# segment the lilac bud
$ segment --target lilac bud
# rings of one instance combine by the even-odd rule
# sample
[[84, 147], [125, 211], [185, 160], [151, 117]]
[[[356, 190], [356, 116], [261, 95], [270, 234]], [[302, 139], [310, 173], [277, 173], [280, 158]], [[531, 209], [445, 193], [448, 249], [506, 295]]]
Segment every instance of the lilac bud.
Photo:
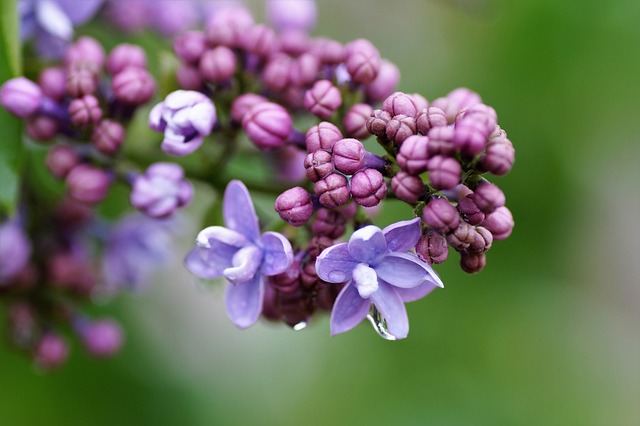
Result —
[[84, 128], [92, 126], [98, 123], [102, 117], [103, 113], [98, 100], [94, 95], [86, 95], [82, 97], [75, 99], [69, 104], [68, 109], [71, 121], [74, 125], [80, 128]]
[[68, 359], [68, 346], [61, 336], [52, 332], [48, 332], [41, 337], [35, 349], [34, 358], [36, 365], [47, 370], [52, 370], [62, 365]]
[[467, 249], [475, 240], [478, 233], [473, 226], [464, 221], [460, 221], [458, 227], [451, 233], [446, 236], [448, 242], [452, 247], [458, 251], [462, 251]]
[[31, 252], [31, 243], [27, 236], [17, 221], [9, 221], [0, 224], [0, 288], [6, 283], [18, 275], [27, 265]]
[[413, 97], [402, 92], [395, 92], [384, 100], [382, 105], [382, 109], [390, 113], [391, 116], [403, 115], [415, 118], [420, 110], [419, 107], [419, 103]]
[[459, 111], [458, 105], [446, 97], [442, 97], [433, 100], [431, 104], [432, 107], [436, 107], [441, 109], [445, 114], [446, 119], [448, 124], [454, 123], [456, 117]]
[[306, 92], [306, 90], [298, 86], [288, 85], [281, 94], [281, 98], [282, 102], [288, 109], [293, 110], [299, 110], [304, 108], [304, 99]]
[[294, 226], [302, 226], [308, 221], [313, 214], [314, 210], [313, 204], [309, 194], [303, 187], [295, 187], [287, 190], [278, 196], [275, 202], [275, 210], [283, 220]]
[[505, 205], [506, 199], [504, 194], [497, 185], [487, 182], [482, 182], [475, 188], [474, 199], [475, 203], [482, 212], [489, 214], [496, 210], [497, 208]]
[[418, 176], [411, 175], [405, 172], [401, 171], [394, 176], [391, 181], [391, 187], [396, 197], [401, 200], [411, 204], [415, 203], [424, 193], [424, 184]]
[[388, 112], [387, 112], [380, 109], [372, 111], [371, 115], [367, 121], [367, 130], [372, 134], [380, 138], [382, 137], [386, 137], [387, 125], [392, 117]]
[[314, 184], [314, 192], [319, 198], [319, 202], [324, 206], [330, 208], [335, 208], [345, 204], [349, 201], [351, 194], [349, 188], [347, 179], [343, 175], [336, 173], [332, 173]]
[[365, 91], [367, 98], [373, 103], [381, 102], [391, 95], [395, 90], [399, 83], [400, 79], [400, 72], [398, 67], [393, 63], [382, 58], [379, 71], [376, 78], [366, 86]]
[[74, 67], [80, 64], [84, 67], [88, 67], [95, 74], [97, 74], [103, 66], [105, 62], [105, 51], [101, 44], [96, 40], [87, 36], [81, 37], [66, 50], [64, 57], [64, 62], [67, 68]]
[[32, 139], [36, 141], [48, 141], [57, 135], [59, 130], [59, 125], [57, 120], [45, 115], [37, 114], [28, 118], [26, 124], [26, 134]]
[[510, 236], [514, 226], [514, 222], [513, 217], [510, 211], [507, 207], [503, 206], [497, 208], [494, 212], [486, 216], [485, 220], [483, 221], [481, 225], [490, 231], [493, 235], [493, 240], [503, 240]]
[[214, 83], [220, 83], [230, 79], [234, 75], [237, 66], [236, 57], [232, 50], [230, 48], [223, 46], [219, 46], [212, 49], [208, 50], [203, 53], [199, 64], [199, 69], [201, 74], [205, 79]]
[[470, 244], [467, 251], [474, 253], [483, 253], [487, 251], [491, 248], [493, 240], [493, 236], [489, 230], [481, 226], [476, 226], [475, 229], [474, 239]]
[[0, 104], [6, 109], [17, 117], [24, 118], [31, 116], [37, 112], [42, 102], [43, 98], [42, 91], [38, 85], [24, 77], [18, 77], [9, 80], [0, 87]]
[[[301, 266], [299, 261], [294, 259], [294, 261], [290, 267], [284, 272], [280, 274], [268, 277], [268, 285], [280, 293], [295, 293], [300, 287], [300, 279]], [[275, 319], [279, 319], [279, 313]]]
[[467, 273], [476, 273], [481, 271], [485, 267], [486, 263], [486, 255], [483, 253], [479, 254], [468, 252], [461, 252], [461, 256], [460, 265], [463, 270]]
[[261, 57], [268, 57], [279, 50], [279, 40], [274, 30], [262, 24], [258, 24], [250, 27], [248, 29], [241, 33], [239, 41], [242, 48], [248, 52]]
[[[312, 50], [312, 42], [307, 33], [302, 31], [294, 30], [288, 30], [280, 35], [280, 43], [281, 51], [294, 57], [297, 57]], [[319, 61], [319, 58], [315, 58]]]
[[432, 231], [429, 231], [420, 237], [415, 247], [416, 253], [420, 259], [430, 264], [439, 264], [444, 262], [448, 256], [448, 245], [446, 239], [441, 235]]
[[435, 127], [447, 127], [447, 120], [444, 111], [437, 107], [430, 107], [422, 110], [418, 115], [416, 119], [416, 124], [418, 132], [426, 136], [430, 130]]
[[314, 152], [320, 149], [331, 152], [335, 143], [339, 140], [343, 139], [343, 135], [336, 126], [329, 122], [322, 122], [317, 125], [310, 128], [307, 132], [305, 138], [307, 150], [310, 153]]
[[147, 59], [145, 51], [139, 46], [133, 44], [123, 43], [116, 46], [107, 56], [106, 65], [107, 72], [112, 75], [115, 75], [122, 71], [128, 67], [147, 68]]
[[242, 125], [247, 134], [248, 138], [259, 148], [265, 150], [273, 149], [282, 146], [287, 140], [293, 129], [292, 119], [286, 109], [279, 105], [271, 102], [265, 102], [254, 105], [246, 114], [242, 121]]
[[479, 103], [462, 110], [456, 115], [456, 126], [460, 121], [469, 120], [476, 120], [482, 122], [485, 127], [484, 131], [489, 135], [494, 131], [497, 124], [497, 113], [492, 107]]
[[364, 166], [365, 149], [361, 142], [356, 139], [348, 138], [337, 141], [333, 147], [333, 161], [336, 169], [345, 174], [350, 175], [363, 168]]
[[180, 165], [173, 163], [166, 163], [160, 162], [152, 165], [141, 175], [137, 177], [133, 183], [130, 198], [131, 205], [150, 217], [162, 218], [170, 216], [178, 209], [186, 205], [191, 201], [193, 194], [193, 189], [191, 185], [184, 177], [184, 171]]
[[263, 96], [257, 94], [251, 93], [246, 93], [241, 95], [234, 99], [232, 103], [231, 110], [231, 117], [233, 122], [237, 123], [241, 123], [246, 113], [255, 105], [261, 103], [268, 102], [268, 99]]
[[359, 103], [352, 106], [347, 112], [343, 120], [343, 126], [346, 136], [356, 138], [367, 138], [370, 134], [367, 127], [367, 123], [373, 111], [371, 105]]
[[107, 195], [111, 179], [109, 174], [103, 170], [87, 164], [79, 164], [70, 171], [66, 177], [66, 182], [70, 196], [79, 201], [90, 204], [94, 204], [103, 200]]
[[359, 39], [349, 43], [346, 47], [346, 54], [345, 65], [354, 82], [361, 84], [368, 84], [374, 81], [377, 75], [381, 65], [381, 59], [378, 51], [372, 43], [364, 39]]
[[386, 130], [386, 136], [398, 146], [402, 144], [408, 137], [417, 133], [415, 118], [403, 115], [396, 115], [387, 123]]
[[304, 98], [304, 106], [315, 115], [321, 118], [326, 119], [330, 117], [340, 106], [342, 103], [342, 98], [339, 90], [328, 80], [319, 80], [314, 84], [312, 88], [307, 91]]
[[320, 63], [318, 58], [314, 55], [310, 53], [304, 53], [295, 59], [292, 63], [289, 72], [289, 79], [292, 84], [299, 86], [306, 86], [314, 83], [317, 79], [318, 72], [320, 68]]
[[264, 86], [268, 89], [274, 92], [281, 92], [290, 83], [289, 78], [291, 68], [293, 64], [293, 60], [287, 55], [281, 54], [277, 54], [270, 57], [263, 70], [261, 76]]
[[131, 105], [140, 105], [146, 103], [153, 97], [155, 90], [155, 82], [150, 73], [146, 70], [141, 68], [129, 67], [115, 75], [112, 81], [112, 90], [117, 100], [123, 103]]
[[49, 150], [45, 161], [47, 167], [53, 176], [62, 179], [66, 177], [72, 169], [80, 163], [80, 158], [74, 149], [70, 146], [66, 144], [59, 144]]
[[44, 95], [56, 101], [60, 101], [66, 96], [66, 84], [67, 78], [65, 70], [61, 67], [47, 67], [39, 75], [38, 83], [41, 88]]
[[316, 6], [315, 1], [283, 0], [268, 0], [266, 4], [266, 13], [269, 23], [280, 32], [291, 30], [297, 30], [307, 32], [311, 31], [315, 25], [316, 19]]
[[501, 137], [502, 138], [507, 138], [507, 136], [506, 131], [496, 124], [496, 125], [489, 137], [490, 141], [492, 139]]
[[471, 118], [466, 118], [456, 123], [454, 130], [454, 143], [456, 147], [464, 156], [471, 157], [483, 151], [487, 142], [490, 132], [483, 121]]
[[314, 40], [314, 46], [313, 50], [323, 65], [337, 65], [343, 62], [346, 54], [344, 46], [339, 42], [335, 40], [323, 38], [318, 38]]
[[203, 54], [207, 48], [206, 38], [203, 32], [199, 31], [187, 31], [176, 38], [173, 44], [173, 49], [176, 55], [183, 61], [187, 63], [197, 64]]
[[467, 88], [462, 87], [455, 89], [449, 93], [446, 96], [456, 107], [459, 110], [465, 109], [482, 102], [480, 96], [476, 93]]
[[304, 161], [304, 166], [306, 170], [306, 177], [312, 182], [317, 182], [335, 171], [332, 161], [332, 155], [327, 151], [319, 149], [308, 154]]
[[428, 149], [429, 156], [437, 156], [435, 155], [450, 156], [455, 152], [455, 145], [453, 140], [454, 136], [454, 129], [450, 127], [434, 127], [428, 131], [429, 142]]
[[485, 219], [485, 215], [479, 208], [475, 203], [473, 195], [468, 195], [468, 196], [460, 200], [457, 205], [457, 209], [460, 213], [463, 219], [468, 223], [474, 225], [478, 225]]
[[401, 169], [412, 175], [418, 175], [424, 172], [428, 169], [428, 162], [429, 158], [428, 153], [428, 148], [429, 140], [427, 136], [412, 135], [405, 140], [401, 146], [397, 156], [397, 161]]
[[425, 207], [422, 214], [422, 220], [431, 229], [439, 233], [448, 233], [457, 228], [460, 222], [460, 218], [456, 208], [451, 205], [445, 198], [432, 198]]
[[377, 170], [368, 168], [354, 174], [351, 179], [351, 193], [355, 202], [365, 207], [373, 207], [378, 205], [387, 195], [387, 186], [382, 174]]
[[125, 129], [119, 122], [108, 119], [104, 119], [97, 125], [93, 131], [91, 138], [93, 144], [96, 149], [102, 153], [108, 155], [113, 155], [118, 152], [120, 147], [124, 140], [125, 136]]
[[66, 90], [69, 95], [74, 98], [78, 98], [86, 95], [90, 95], [96, 92], [97, 86], [96, 76], [89, 69], [80, 67], [74, 67], [67, 70]]
[[490, 140], [489, 141], [486, 146], [486, 150], [481, 160], [482, 169], [499, 176], [509, 172], [514, 162], [515, 156], [515, 150], [510, 140], [505, 137], [497, 137]]
[[200, 72], [198, 67], [191, 65], [182, 63], [178, 67], [176, 73], [176, 77], [179, 87], [186, 90], [192, 90], [197, 91], [201, 89], [204, 84], [204, 80]]
[[434, 188], [439, 190], [444, 189], [451, 189], [460, 183], [462, 173], [462, 169], [459, 163], [454, 158], [441, 156], [435, 156], [430, 159], [428, 164], [429, 174], [429, 180]]
[[453, 202], [458, 202], [469, 195], [473, 195], [473, 191], [469, 189], [466, 185], [460, 184], [454, 188], [449, 190], [445, 190], [441, 191], [444, 196]]
[[93, 356], [102, 358], [111, 356], [120, 350], [123, 343], [123, 333], [122, 329], [118, 323], [111, 319], [102, 319], [95, 321], [89, 322], [82, 324], [79, 328], [79, 335], [86, 350]]
[[331, 239], [336, 239], [342, 236], [345, 231], [346, 217], [338, 211], [322, 208], [317, 211], [315, 220], [312, 224], [312, 232], [315, 237], [321, 235], [326, 236]]

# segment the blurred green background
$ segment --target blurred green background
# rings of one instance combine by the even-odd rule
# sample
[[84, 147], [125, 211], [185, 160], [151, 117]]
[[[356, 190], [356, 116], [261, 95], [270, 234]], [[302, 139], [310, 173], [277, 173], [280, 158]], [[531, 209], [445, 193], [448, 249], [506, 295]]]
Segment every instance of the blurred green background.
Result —
[[[159, 278], [146, 293], [121, 297], [114, 305], [103, 308], [122, 318], [129, 338], [123, 352], [111, 361], [90, 361], [77, 346], [68, 365], [58, 372], [45, 375], [34, 371], [29, 360], [3, 349], [0, 353], [0, 425], [99, 425], [132, 424], [175, 425], [317, 425], [334, 424], [407, 425], [640, 425], [640, 245], [640, 167], [640, 1], [506, 0], [356, 1], [320, 0], [317, 33], [346, 42], [362, 36], [371, 40], [402, 70], [401, 90], [436, 98], [461, 85], [474, 89], [498, 111], [499, 121], [516, 147], [516, 164], [511, 174], [496, 180], [503, 189], [517, 223], [512, 237], [493, 246], [484, 272], [471, 276], [459, 271], [456, 255], [438, 269], [446, 288], [408, 306], [411, 331], [406, 341], [388, 342], [378, 338], [368, 324], [331, 339], [326, 316], [300, 332], [264, 323], [240, 332], [227, 320], [220, 291], [203, 290], [176, 261], [175, 271]], [[259, 20], [264, 16], [261, 2], [250, 2]], [[186, 235], [185, 251], [195, 232], [195, 225]]]

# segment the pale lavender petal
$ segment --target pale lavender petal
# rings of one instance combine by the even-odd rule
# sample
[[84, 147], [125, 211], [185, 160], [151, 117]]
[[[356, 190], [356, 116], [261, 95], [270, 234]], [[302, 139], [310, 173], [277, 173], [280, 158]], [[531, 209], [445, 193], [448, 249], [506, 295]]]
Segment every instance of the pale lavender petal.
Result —
[[145, 173], [149, 175], [158, 176], [162, 176], [172, 181], [178, 181], [184, 178], [184, 169], [176, 163], [163, 162], [155, 163], [148, 167]]
[[149, 114], [149, 119], [148, 123], [150, 128], [155, 131], [164, 131], [166, 127], [166, 122], [163, 116], [164, 106], [164, 102], [161, 102], [153, 107]]
[[171, 213], [176, 210], [177, 206], [177, 199], [175, 198], [164, 197], [151, 204], [146, 206], [146, 212], [149, 216], [154, 217], [162, 217], [167, 215]]
[[52, 0], [42, 0], [37, 4], [36, 13], [37, 19], [42, 28], [48, 33], [65, 40], [71, 40], [73, 33], [73, 24], [58, 3]]
[[236, 285], [246, 283], [252, 280], [255, 276], [261, 274], [256, 274], [262, 262], [262, 252], [260, 248], [256, 246], [250, 245], [240, 249], [233, 255], [232, 262], [232, 266], [227, 268], [223, 272], [223, 274], [227, 280]]
[[348, 243], [348, 250], [352, 258], [360, 263], [365, 263], [373, 267], [384, 258], [388, 251], [384, 235], [378, 227], [370, 225], [359, 229], [353, 233]]
[[212, 248], [219, 244], [222, 244], [234, 247], [236, 250], [248, 244], [249, 242], [245, 236], [233, 230], [219, 226], [211, 226], [200, 231], [196, 239], [198, 246], [206, 248]]
[[276, 275], [286, 271], [291, 265], [293, 261], [293, 250], [291, 244], [288, 239], [279, 233], [271, 232], [267, 232], [262, 235], [263, 257], [262, 274], [269, 276]]
[[410, 288], [402, 288], [396, 287], [395, 290], [400, 296], [404, 303], [409, 302], [421, 299], [438, 287], [430, 281], [425, 280], [417, 286]]
[[185, 258], [184, 263], [185, 267], [193, 274], [204, 279], [212, 279], [222, 277], [222, 273], [225, 265], [221, 263], [208, 261], [205, 257], [207, 257], [206, 250], [199, 247], [194, 248], [196, 249], [191, 250]]
[[344, 287], [338, 296], [331, 312], [330, 324], [331, 334], [333, 336], [350, 330], [360, 323], [366, 317], [369, 310], [370, 303], [368, 299], [362, 299], [359, 294], [355, 286], [352, 281]]
[[176, 110], [184, 108], [195, 104], [201, 102], [205, 99], [209, 99], [205, 95], [199, 92], [187, 90], [178, 90], [173, 92], [166, 96], [164, 103], [167, 108], [172, 110]]
[[444, 286], [443, 282], [438, 275], [433, 269], [431, 265], [426, 264], [425, 267], [427, 270], [429, 276], [426, 279], [430, 281], [439, 287], [444, 288]]
[[349, 253], [347, 243], [340, 243], [323, 250], [316, 260], [316, 272], [319, 278], [326, 282], [335, 283], [341, 283], [351, 280], [352, 276], [353, 270], [359, 263], [353, 259]]
[[421, 219], [418, 217], [411, 220], [401, 221], [390, 225], [383, 229], [388, 249], [393, 252], [405, 252], [414, 248], [418, 241], [421, 235]]
[[228, 284], [225, 296], [225, 302], [227, 313], [232, 322], [238, 327], [243, 329], [251, 326], [258, 320], [262, 310], [265, 287], [262, 276], [257, 273], [252, 281], [239, 285]]
[[201, 146], [204, 139], [201, 137], [196, 137], [185, 143], [185, 137], [179, 133], [175, 133], [173, 129], [167, 128], [165, 131], [165, 137], [162, 143], [161, 147], [164, 152], [170, 155], [177, 156], [184, 156], [192, 153], [198, 149]]
[[100, 7], [103, 3], [103, 0], [57, 0], [57, 2], [75, 26], [85, 23], [95, 15]]
[[370, 300], [376, 307], [386, 322], [388, 332], [393, 335], [396, 339], [401, 339], [407, 337], [409, 329], [408, 319], [405, 306], [400, 296], [394, 287], [383, 281], [380, 281], [378, 291], [370, 296]]
[[424, 263], [415, 254], [405, 253], [391, 253], [385, 257], [381, 263], [374, 267], [379, 278], [394, 286], [404, 288], [414, 287], [424, 280], [427, 275], [427, 271]]
[[197, 132], [205, 136], [211, 133], [211, 131], [216, 120], [216, 112], [213, 103], [209, 101], [210, 102], [201, 102], [188, 109], [188, 115], [189, 122]]
[[252, 241], [257, 242], [260, 237], [260, 233], [257, 216], [249, 193], [245, 185], [240, 180], [231, 180], [227, 186], [224, 194], [223, 207], [223, 215], [226, 226], [231, 229], [239, 232], [247, 237]]

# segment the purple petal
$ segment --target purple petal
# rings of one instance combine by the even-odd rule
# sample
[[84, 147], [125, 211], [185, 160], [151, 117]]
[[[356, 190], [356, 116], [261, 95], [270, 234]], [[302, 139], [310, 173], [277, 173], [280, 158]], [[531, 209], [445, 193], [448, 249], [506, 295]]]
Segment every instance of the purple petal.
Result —
[[209, 102], [201, 102], [188, 109], [189, 121], [195, 130], [202, 135], [206, 135], [210, 134], [216, 119], [216, 112], [213, 103], [207, 100]]
[[348, 281], [352, 278], [353, 269], [357, 266], [358, 262], [353, 259], [349, 253], [347, 243], [340, 243], [323, 250], [316, 260], [316, 272], [319, 278], [326, 282], [335, 283], [340, 283]]
[[211, 262], [207, 260], [207, 256], [206, 249], [196, 247], [195, 249], [191, 250], [184, 260], [185, 267], [193, 274], [204, 279], [212, 279], [221, 277], [224, 269], [224, 265], [216, 262]]
[[394, 286], [404, 288], [414, 287], [424, 280], [427, 275], [427, 271], [424, 263], [415, 254], [405, 253], [391, 253], [385, 257], [381, 263], [374, 267], [379, 278]]
[[227, 186], [224, 194], [223, 207], [223, 215], [225, 223], [227, 227], [244, 235], [252, 241], [258, 242], [260, 235], [258, 220], [250, 195], [245, 185], [240, 180], [231, 180]]
[[418, 217], [411, 220], [401, 221], [390, 225], [383, 229], [388, 249], [393, 252], [405, 252], [414, 248], [418, 241], [421, 235], [421, 219]]
[[257, 274], [251, 282], [236, 285], [232, 284], [228, 285], [225, 296], [225, 302], [227, 313], [232, 322], [238, 327], [243, 329], [252, 326], [258, 319], [262, 310], [265, 287], [261, 274]]
[[80, 1], [76, 0], [57, 0], [57, 2], [67, 15], [74, 25], [80, 25], [86, 22], [90, 19], [97, 13], [99, 8], [103, 4], [103, 0], [84, 0]]
[[206, 279], [221, 277], [225, 269], [232, 266], [232, 260], [234, 255], [243, 245], [247, 244], [246, 238], [237, 232], [222, 227], [214, 226], [203, 230], [198, 234], [197, 241], [197, 248], [191, 251], [185, 260], [185, 264], [188, 270], [200, 277]]
[[200, 231], [196, 239], [197, 244], [201, 247], [208, 248], [212, 248], [220, 244], [231, 246], [236, 250], [248, 244], [249, 242], [245, 236], [233, 230], [219, 226], [211, 226]]
[[155, 131], [164, 131], [166, 127], [166, 122], [163, 117], [164, 107], [164, 102], [161, 102], [153, 107], [149, 114], [149, 118], [148, 123], [150, 128]]
[[36, 14], [38, 22], [45, 31], [50, 34], [65, 40], [71, 40], [73, 33], [73, 24], [65, 12], [56, 1], [50, 0], [40, 0], [36, 9]]
[[380, 281], [378, 291], [371, 295], [370, 299], [384, 318], [386, 322], [388, 332], [398, 339], [407, 337], [409, 329], [408, 319], [404, 303], [394, 287], [383, 281]]
[[437, 286], [430, 281], [425, 280], [417, 286], [410, 288], [402, 288], [396, 287], [395, 290], [400, 296], [404, 303], [411, 302], [420, 299], [424, 297], [434, 290]]
[[430, 281], [437, 286], [441, 288], [445, 288], [443, 282], [438, 275], [433, 269], [431, 265], [425, 264], [425, 268], [427, 269], [428, 276], [426, 280]]
[[293, 251], [290, 242], [281, 234], [273, 232], [267, 232], [262, 235], [262, 241], [264, 256], [263, 260], [262, 271], [264, 275], [270, 276], [279, 274], [285, 271], [289, 268], [293, 261]]
[[373, 225], [369, 225], [358, 230], [353, 233], [348, 243], [348, 250], [352, 258], [360, 263], [365, 263], [372, 266], [381, 261], [388, 252], [385, 238], [381, 230]]
[[195, 137], [186, 143], [184, 135], [177, 133], [171, 128], [167, 128], [165, 131], [165, 137], [161, 146], [162, 150], [166, 153], [173, 156], [184, 156], [192, 153], [198, 149], [201, 146], [204, 139], [201, 137]]
[[164, 103], [166, 107], [172, 110], [178, 110], [195, 104], [203, 101], [208, 98], [200, 92], [187, 90], [178, 90], [169, 94], [165, 99]]
[[256, 246], [250, 245], [240, 249], [233, 255], [232, 262], [232, 266], [227, 268], [223, 272], [223, 274], [227, 280], [236, 285], [245, 283], [253, 280], [262, 262], [262, 252], [260, 248]]
[[351, 282], [343, 288], [337, 298], [331, 313], [330, 323], [331, 335], [333, 336], [350, 330], [360, 323], [366, 317], [369, 310], [370, 303], [368, 299], [362, 299], [359, 294], [355, 285]]

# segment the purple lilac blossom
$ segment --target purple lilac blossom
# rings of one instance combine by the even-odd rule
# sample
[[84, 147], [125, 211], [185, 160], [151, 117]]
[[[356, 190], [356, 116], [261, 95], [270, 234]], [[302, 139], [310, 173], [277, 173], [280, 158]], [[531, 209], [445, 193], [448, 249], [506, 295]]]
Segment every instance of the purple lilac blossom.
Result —
[[361, 322], [368, 314], [372, 303], [386, 321], [389, 334], [398, 339], [405, 338], [409, 330], [408, 320], [404, 303], [418, 299], [426, 295], [436, 287], [443, 287], [442, 281], [428, 264], [419, 259], [415, 253], [408, 251], [414, 248], [421, 234], [420, 218], [398, 222], [387, 227], [383, 230], [373, 225], [366, 226], [354, 232], [348, 243], [340, 243], [325, 249], [316, 259], [316, 271], [320, 279], [330, 283], [347, 283], [337, 298], [331, 314], [331, 335], [347, 332]]
[[293, 31], [299, 31], [310, 32], [316, 24], [316, 5], [314, 0], [268, 0], [266, 3], [266, 14], [269, 22], [280, 32]]
[[290, 243], [283, 235], [273, 232], [260, 233], [257, 216], [248, 190], [241, 181], [232, 180], [225, 190], [223, 202], [223, 216], [226, 227], [214, 226], [206, 228], [199, 233], [196, 240], [196, 247], [186, 256], [185, 265], [195, 275], [204, 279], [225, 278], [228, 282], [225, 299], [227, 313], [233, 323], [240, 328], [248, 328], [257, 321], [262, 311], [266, 282], [265, 276], [274, 276], [286, 271], [293, 262], [293, 251]]
[[184, 177], [184, 171], [180, 165], [174, 163], [160, 162], [152, 165], [141, 175], [136, 178], [132, 185], [132, 190], [130, 198], [131, 204], [148, 216], [160, 218], [170, 216], [178, 209], [186, 205], [190, 202], [193, 195], [193, 189], [191, 185]]
[[0, 287], [20, 272], [27, 265], [31, 252], [31, 243], [17, 221], [13, 220], [0, 224]]

